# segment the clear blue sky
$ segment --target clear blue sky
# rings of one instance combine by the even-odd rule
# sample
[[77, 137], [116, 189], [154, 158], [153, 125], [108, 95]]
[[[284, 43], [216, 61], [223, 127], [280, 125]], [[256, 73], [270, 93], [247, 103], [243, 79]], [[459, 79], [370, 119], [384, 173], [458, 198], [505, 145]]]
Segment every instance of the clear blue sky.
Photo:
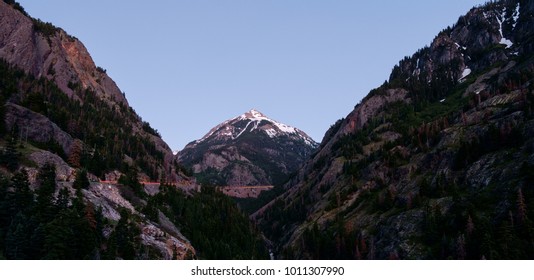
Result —
[[181, 149], [189, 142], [201, 137], [217, 124], [254, 108], [274, 119], [302, 129], [317, 141], [321, 141], [326, 130], [337, 120], [346, 116], [367, 93], [387, 79], [393, 66], [402, 58], [429, 44], [438, 32], [452, 24], [472, 7], [486, 2], [482, 0], [382, 0], [368, 1], [346, 0], [155, 0], [151, 1], [67, 0], [18, 0], [30, 15], [55, 24], [81, 40], [88, 49], [97, 65], [102, 66], [126, 94], [131, 106], [160, 133], [173, 150]]

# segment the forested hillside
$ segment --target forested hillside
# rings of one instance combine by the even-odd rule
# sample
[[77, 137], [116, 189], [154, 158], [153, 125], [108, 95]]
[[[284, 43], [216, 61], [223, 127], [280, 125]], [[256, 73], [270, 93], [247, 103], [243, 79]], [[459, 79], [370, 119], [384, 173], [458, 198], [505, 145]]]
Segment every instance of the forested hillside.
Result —
[[[53, 25], [30, 17], [17, 2], [5, 0], [0, 2], [0, 258], [13, 259], [257, 259], [268, 257], [259, 232], [241, 212], [232, 201], [208, 186], [202, 187], [182, 172], [186, 169], [174, 162], [172, 153], [157, 131], [141, 119], [129, 105], [124, 95], [102, 68], [95, 66], [89, 54], [81, 42]], [[163, 184], [142, 185], [143, 181], [159, 182]]]
[[348, 116], [334, 125], [327, 133], [319, 151], [285, 187], [286, 192], [253, 215], [269, 238], [279, 243], [278, 253], [281, 258], [317, 259], [534, 259], [533, 193], [534, 155], [534, 33], [534, 5], [532, 1], [503, 0], [476, 7], [460, 18], [455, 25], [442, 31], [429, 46], [402, 60], [393, 70], [388, 80], [362, 100]]

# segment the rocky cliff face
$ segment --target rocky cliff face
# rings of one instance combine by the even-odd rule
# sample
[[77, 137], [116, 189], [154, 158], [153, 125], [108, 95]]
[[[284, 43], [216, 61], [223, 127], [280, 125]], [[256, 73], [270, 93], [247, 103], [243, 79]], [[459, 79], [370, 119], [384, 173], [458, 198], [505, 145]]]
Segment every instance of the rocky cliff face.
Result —
[[10, 130], [14, 129], [14, 125], [17, 125], [20, 132], [20, 138], [28, 139], [32, 139], [38, 142], [45, 143], [52, 141], [62, 144], [60, 144], [63, 151], [68, 152], [74, 140], [70, 135], [62, 130], [54, 123], [44, 116], [34, 112], [24, 107], [9, 102], [6, 106], [6, 113], [5, 120], [8, 125], [8, 129]]
[[498, 1], [473, 9], [453, 26], [440, 33], [429, 46], [402, 60], [393, 70], [388, 82], [373, 91], [344, 119], [335, 124], [326, 134], [319, 151], [287, 186], [284, 194], [253, 215], [270, 239], [279, 242], [279, 256], [289, 258], [318, 259], [378, 259], [517, 258], [532, 258], [534, 250], [529, 244], [531, 228], [527, 221], [534, 213], [526, 208], [534, 197], [531, 190], [534, 161], [533, 137], [534, 68], [533, 43], [534, 5], [529, 1]]
[[204, 137], [187, 145], [184, 149], [177, 154], [178, 161], [187, 166], [191, 166], [194, 173], [216, 185], [223, 186], [247, 186], [270, 185], [281, 183], [288, 175], [296, 170], [311, 154], [317, 148], [317, 144], [310, 137], [300, 130], [275, 121], [256, 110], [252, 110], [244, 114], [223, 123], [215, 127]]
[[[230, 198], [212, 188], [200, 188], [193, 179], [176, 170], [185, 170], [176, 163], [170, 150], [157, 131], [137, 115], [104, 70], [95, 66], [86, 50], [78, 40], [52, 25], [30, 18], [14, 0], [2, 0], [0, 4], [0, 243], [0, 258], [15, 259], [191, 259], [197, 257], [211, 259], [259, 259], [268, 257], [261, 235]], [[151, 183], [143, 186], [140, 181], [160, 182], [165, 181], [172, 184]]]
[[[189, 178], [175, 172], [173, 156], [168, 146], [148, 124], [143, 122], [128, 105], [127, 101], [117, 86], [104, 70], [95, 66], [91, 57], [81, 42], [54, 26], [29, 17], [20, 6], [13, 1], [0, 1], [0, 114], [2, 125], [0, 131], [0, 178], [5, 182], [23, 172], [27, 175], [29, 186], [37, 194], [40, 203], [44, 203], [42, 186], [39, 171], [51, 164], [55, 172], [55, 193], [53, 187], [49, 203], [54, 206], [59, 203], [61, 192], [67, 190], [66, 205], [71, 207], [78, 190], [84, 208], [91, 209], [92, 219], [97, 209], [103, 216], [99, 222], [105, 224], [104, 228], [91, 227], [104, 242], [102, 247], [95, 248], [95, 252], [112, 251], [108, 246], [117, 246], [115, 236], [122, 234], [116, 225], [126, 215], [136, 242], [134, 246], [146, 250], [128, 257], [146, 259], [195, 259], [196, 253], [191, 243], [163, 213], [156, 211], [150, 218], [145, 214], [148, 197], [133, 195], [129, 186], [99, 183], [106, 173], [117, 174], [115, 182], [124, 170], [139, 169], [140, 175], [153, 180], [162, 179], [187, 185]], [[16, 182], [7, 186], [2, 183], [0, 201], [3, 220], [0, 229], [3, 245], [11, 241], [4, 240], [12, 222], [8, 219], [18, 213], [4, 207], [12, 193], [22, 187]], [[19, 170], [4, 169], [5, 142], [13, 139], [16, 143], [14, 160]], [[39, 226], [41, 237], [43, 228], [52, 226], [53, 222], [43, 220], [26, 228], [28, 236], [10, 235], [25, 242], [31, 242], [33, 226]], [[74, 182], [82, 167], [88, 170], [89, 185], [82, 190], [74, 188]], [[32, 221], [39, 215], [38, 211], [29, 206], [24, 213]], [[11, 258], [23, 258], [36, 256], [5, 254]], [[49, 238], [65, 238], [47, 232]], [[101, 258], [100, 253], [93, 253], [91, 258]], [[56, 259], [70, 255], [55, 255]], [[150, 194], [157, 195], [159, 187]], [[64, 209], [65, 213], [73, 209]]]
[[[180, 179], [174, 167], [174, 160], [172, 152], [166, 143], [130, 108], [124, 95], [102, 68], [96, 66], [87, 50], [79, 40], [51, 24], [29, 17], [20, 6], [12, 1], [0, 1], [0, 58], [5, 63], [17, 68], [30, 75], [36, 80], [43, 79], [49, 81], [69, 98], [71, 104], [79, 103], [86, 107], [105, 106], [93, 110], [108, 110], [114, 114], [116, 125], [122, 126], [114, 131], [128, 130], [130, 134], [146, 142], [146, 154], [142, 156], [143, 166], [147, 174], [154, 179], [164, 178], [169, 181], [176, 181]], [[11, 103], [8, 107], [7, 127], [11, 130], [15, 127], [25, 129], [25, 139], [37, 142], [55, 141], [62, 147], [65, 154], [70, 155], [73, 138], [80, 138], [87, 147], [94, 146], [96, 141], [88, 140], [81, 131], [82, 121], [65, 120], [66, 116], [61, 116], [56, 112], [52, 112], [54, 105], [63, 106], [67, 105], [54, 103], [57, 98], [45, 93], [41, 96], [35, 95], [31, 91], [43, 90], [30, 86], [27, 82], [18, 86], [17, 92], [9, 92]], [[31, 98], [50, 103], [51, 107], [38, 110], [32, 108], [22, 108], [31, 105]], [[120, 148], [126, 153], [125, 161], [141, 161], [141, 155], [136, 158], [124, 148]], [[152, 154], [160, 154], [156, 160]], [[101, 132], [102, 137], [108, 137], [105, 133]], [[58, 122], [64, 119], [64, 125]], [[118, 137], [110, 133], [109, 137]], [[79, 119], [88, 117], [75, 116]], [[111, 121], [107, 116], [107, 121]]]
[[0, 57], [38, 78], [42, 77], [54, 81], [63, 92], [72, 97], [76, 95], [73, 86], [77, 85], [94, 90], [99, 96], [112, 104], [117, 103], [128, 105], [126, 99], [112, 79], [100, 68], [96, 67], [89, 53], [81, 42], [61, 29], [49, 24], [30, 18], [19, 11], [10, 7], [5, 1], [0, 1]]

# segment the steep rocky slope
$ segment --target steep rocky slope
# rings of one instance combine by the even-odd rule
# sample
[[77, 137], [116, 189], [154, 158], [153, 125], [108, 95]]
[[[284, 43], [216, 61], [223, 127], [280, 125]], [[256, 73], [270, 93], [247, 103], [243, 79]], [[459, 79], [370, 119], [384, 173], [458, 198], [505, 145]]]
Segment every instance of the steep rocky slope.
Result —
[[[168, 146], [150, 125], [142, 120], [128, 104], [124, 96], [102, 68], [96, 67], [82, 43], [51, 24], [29, 17], [17, 2], [10, 0], [2, 0], [0, 4], [0, 259], [188, 259], [201, 258], [224, 259], [251, 259], [266, 258], [267, 254], [259, 234], [230, 198], [211, 189], [201, 189], [194, 180], [181, 173]], [[152, 184], [142, 185], [140, 181], [173, 183], [168, 185]], [[216, 232], [223, 227], [224, 233]]]
[[[174, 168], [172, 152], [166, 143], [160, 138], [159, 134], [146, 123], [130, 108], [126, 99], [113, 80], [107, 75], [105, 70], [96, 66], [87, 50], [81, 42], [61, 29], [28, 16], [20, 5], [13, 1], [0, 1], [0, 58], [5, 64], [14, 66], [28, 74], [34, 79], [40, 81], [39, 85], [19, 84], [10, 92], [5, 93], [5, 98], [9, 94], [7, 114], [7, 130], [23, 129], [28, 140], [39, 142], [54, 141], [62, 147], [65, 155], [71, 155], [73, 139], [80, 139], [84, 150], [93, 153], [95, 149], [102, 155], [109, 157], [122, 153], [127, 157], [114, 159], [114, 164], [103, 164], [106, 168], [97, 174], [102, 178], [104, 173], [120, 166], [122, 161], [133, 161], [140, 165], [148, 176], [157, 179], [163, 178], [169, 181], [175, 181], [179, 179]], [[89, 133], [94, 135], [99, 134], [105, 138], [118, 138], [116, 147], [100, 147], [101, 140], [88, 136]], [[54, 129], [43, 129], [43, 116], [56, 125]], [[66, 118], [74, 112], [67, 110], [76, 106], [80, 107], [79, 115]], [[133, 140], [140, 143], [134, 143], [141, 146], [134, 151], [129, 150], [134, 146]], [[102, 116], [90, 116], [99, 110]], [[42, 94], [34, 94], [44, 89], [48, 90]], [[21, 104], [24, 109], [16, 106]], [[52, 123], [44, 126], [51, 127]]]
[[127, 101], [113, 80], [107, 75], [103, 69], [96, 67], [90, 55], [84, 45], [78, 40], [61, 29], [39, 20], [28, 17], [22, 9], [9, 9], [7, 2], [2, 0], [0, 12], [0, 57], [4, 58], [8, 63], [15, 65], [38, 78], [43, 77], [54, 81], [63, 92], [72, 97], [78, 93], [72, 88], [72, 84], [79, 84], [84, 88], [90, 88], [100, 97], [111, 103], [127, 104]]
[[193, 172], [203, 179], [220, 186], [247, 186], [270, 185], [282, 183], [289, 174], [296, 171], [305, 160], [314, 152], [318, 145], [314, 140], [302, 131], [296, 128], [274, 121], [256, 110], [251, 110], [242, 115], [224, 122], [214, 128], [201, 139], [190, 143], [181, 151], [177, 155], [178, 161], [184, 165], [192, 167]]
[[[191, 244], [164, 215], [158, 218], [146, 219], [140, 198], [129, 201], [134, 197], [128, 194], [129, 186], [98, 184], [99, 177], [103, 179], [107, 173], [117, 174], [138, 168], [145, 177], [160, 176], [169, 180], [187, 180], [174, 172], [172, 155], [168, 147], [148, 124], [143, 122], [129, 106], [123, 94], [103, 69], [95, 66], [89, 54], [81, 42], [51, 24], [29, 17], [18, 3], [11, 1], [0, 1], [0, 69], [1, 115], [0, 148], [2, 191], [0, 198], [2, 250], [8, 258], [29, 258], [42, 257], [39, 253], [26, 251], [16, 242], [29, 243], [42, 239], [38, 236], [23, 236], [17, 232], [11, 232], [13, 227], [24, 228], [28, 234], [38, 234], [36, 230], [45, 225], [52, 228], [55, 223], [70, 221], [65, 215], [82, 215], [78, 217], [81, 224], [87, 219], [96, 227], [102, 227], [100, 232], [92, 228], [83, 228], [82, 224], [64, 225], [75, 230], [85, 230], [88, 247], [93, 246], [94, 237], [112, 240], [121, 227], [113, 227], [118, 223], [124, 223], [126, 231], [136, 232], [135, 248], [151, 248], [144, 252], [139, 251], [127, 258], [194, 258], [196, 254]], [[37, 206], [29, 202], [26, 208], [22, 205], [12, 208], [10, 199], [26, 186], [30, 187], [30, 193], [35, 193]], [[59, 255], [59, 248], [48, 248], [53, 252], [46, 257], [55, 258], [74, 258], [84, 256], [74, 240], [70, 240], [72, 247], [69, 255], [66, 251]], [[77, 177], [84, 172], [79, 167], [91, 172], [85, 177], [93, 181], [81, 190], [76, 184]], [[56, 194], [45, 199], [43, 178], [45, 170], [49, 179], [54, 181], [48, 191]], [[58, 204], [61, 191], [68, 193], [66, 200], [71, 202], [74, 208], [63, 208]], [[99, 255], [106, 250], [95, 247], [95, 252], [89, 253], [84, 257], [97, 258], [112, 258], [116, 252], [107, 256]], [[140, 149], [134, 154], [128, 143], [142, 143], [145, 149]], [[43, 207], [60, 215], [53, 219], [51, 214], [41, 218]], [[56, 238], [55, 234], [46, 231], [39, 234], [51, 239]], [[85, 204], [86, 210], [74, 209], [77, 202]], [[93, 221], [96, 209], [103, 219]], [[30, 222], [18, 221], [16, 215], [22, 215]], [[36, 218], [39, 222], [37, 229], [33, 229]], [[16, 251], [10, 252], [12, 246], [19, 246]], [[114, 257], [123, 258], [127, 256], [119, 253]], [[33, 244], [34, 251], [39, 244]], [[110, 144], [110, 140], [120, 144]], [[27, 178], [21, 181], [15, 178]]]
[[318, 152], [285, 187], [286, 192], [253, 215], [269, 238], [278, 243], [278, 255], [282, 258], [315, 259], [445, 259], [449, 258], [496, 259], [534, 258], [532, 218], [534, 159], [534, 84], [534, 2], [513, 0], [491, 3], [472, 9], [453, 26], [442, 31], [429, 46], [404, 59], [394, 68], [388, 81], [365, 97], [347, 117], [339, 121], [327, 132]]

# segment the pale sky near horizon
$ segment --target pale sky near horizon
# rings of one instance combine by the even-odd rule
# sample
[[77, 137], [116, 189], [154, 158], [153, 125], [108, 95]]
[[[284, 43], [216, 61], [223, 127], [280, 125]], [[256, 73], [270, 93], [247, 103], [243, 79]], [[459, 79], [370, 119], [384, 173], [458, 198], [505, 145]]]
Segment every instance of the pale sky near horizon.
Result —
[[142, 1], [18, 0], [30, 15], [60, 27], [81, 40], [88, 49], [97, 65], [103, 67], [125, 93], [130, 104], [142, 118], [158, 130], [173, 150], [180, 150], [189, 142], [200, 138], [216, 125], [254, 108], [276, 120], [299, 128], [319, 142], [328, 128], [337, 120], [346, 116], [367, 93], [387, 80], [394, 65], [404, 57], [429, 44], [439, 31], [453, 24], [472, 7], [487, 2], [472, 0], [378, 0], [374, 1], [324, 0], [164, 0]]

